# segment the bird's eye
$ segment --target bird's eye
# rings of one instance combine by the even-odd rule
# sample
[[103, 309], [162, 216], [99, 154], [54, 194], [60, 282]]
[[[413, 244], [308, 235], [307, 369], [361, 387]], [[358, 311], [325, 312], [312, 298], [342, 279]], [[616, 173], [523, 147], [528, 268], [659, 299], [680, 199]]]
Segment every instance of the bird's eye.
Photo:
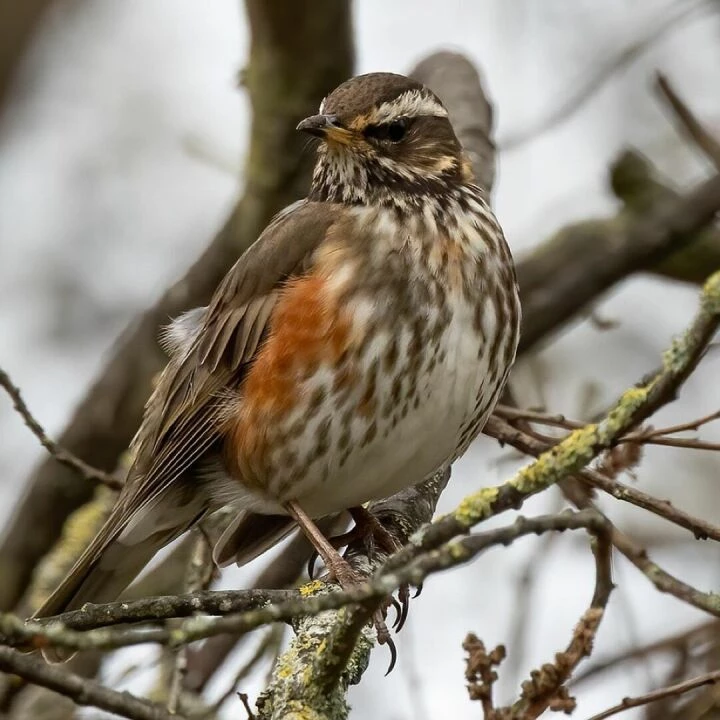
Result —
[[399, 142], [405, 137], [408, 123], [406, 119], [400, 119], [392, 122], [367, 126], [364, 131], [365, 137], [380, 140], [386, 140], [395, 143]]

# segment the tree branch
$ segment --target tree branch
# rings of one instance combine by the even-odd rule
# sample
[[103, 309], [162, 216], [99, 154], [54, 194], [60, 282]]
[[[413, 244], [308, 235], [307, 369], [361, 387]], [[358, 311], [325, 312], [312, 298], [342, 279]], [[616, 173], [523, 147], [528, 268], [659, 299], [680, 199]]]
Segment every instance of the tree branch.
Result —
[[630, 709], [671, 697], [676, 697], [703, 686], [720, 683], [720, 670], [716, 670], [674, 685], [656, 690], [641, 696], [624, 698], [622, 702], [598, 714], [592, 716], [589, 720], [602, 720]]
[[54, 617], [37, 620], [40, 624], [45, 625], [57, 622], [68, 628], [75, 630], [87, 630], [131, 623], [143, 623], [178, 618], [189, 618], [197, 614], [219, 616], [255, 610], [272, 603], [276, 604], [303, 597], [297, 590], [252, 590], [213, 591], [209, 590], [184, 594], [145, 598], [132, 601], [120, 601], [104, 604], [85, 604], [82, 609], [73, 610]]
[[[647, 510], [671, 522], [692, 532], [697, 539], [712, 539], [720, 542], [720, 527], [689, 514], [673, 506], [669, 501], [661, 500], [591, 469], [585, 469], [577, 474], [585, 483], [616, 498]], [[484, 429], [484, 434], [508, 444], [524, 453], [534, 456], [538, 456], [552, 448], [560, 440], [541, 439], [510, 425], [498, 417], [490, 417]]]
[[162, 706], [138, 698], [126, 692], [117, 692], [104, 687], [96, 682], [56, 667], [49, 666], [10, 648], [0, 646], [0, 671], [17, 675], [31, 683], [44, 687], [70, 698], [77, 704], [83, 706], [92, 706], [134, 720], [182, 720], [182, 716], [168, 713]]
[[613, 588], [611, 565], [610, 525], [603, 517], [600, 526], [596, 531], [593, 553], [595, 561], [595, 586], [590, 605], [579, 621], [565, 650], [555, 655], [554, 662], [544, 664], [540, 669], [531, 673], [531, 679], [523, 683], [521, 696], [518, 702], [513, 705], [512, 710], [516, 717], [521, 717], [525, 720], [532, 720], [541, 716], [548, 708], [570, 710], [574, 709], [575, 701], [568, 695], [566, 686], [579, 662], [592, 654], [593, 644]]
[[8, 394], [16, 411], [22, 418], [25, 424], [55, 460], [78, 473], [84, 480], [101, 483], [114, 490], [120, 490], [123, 484], [118, 478], [109, 473], [96, 469], [63, 448], [49, 438], [40, 424], [33, 416], [23, 399], [19, 388], [14, 385], [6, 372], [0, 367], [0, 385]]
[[[100, 649], [107, 650], [147, 643], [153, 643], [175, 647], [226, 632], [244, 633], [274, 622], [287, 622], [333, 610], [383, 599], [404, 583], [420, 584], [428, 575], [465, 563], [490, 547], [507, 544], [522, 536], [546, 531], [584, 528], [600, 533], [606, 521], [594, 509], [575, 513], [565, 513], [531, 519], [520, 518], [512, 525], [458, 539], [447, 543], [439, 541], [435, 547], [429, 545], [400, 568], [392, 568], [392, 558], [369, 582], [349, 590], [333, 591], [334, 586], [316, 580], [296, 591], [281, 591], [288, 599], [238, 613], [231, 610], [234, 600], [246, 601], [243, 591], [203, 592], [176, 598], [158, 598], [154, 600], [161, 613], [155, 620], [168, 618], [170, 607], [176, 607], [181, 615], [191, 606], [196, 613], [219, 610], [217, 596], [222, 596], [221, 606], [230, 614], [219, 617], [194, 616], [172, 630], [165, 627], [133, 628], [104, 626], [84, 631], [73, 629], [63, 620], [78, 621], [82, 611], [73, 611], [52, 619], [24, 621], [11, 614], [0, 615], [0, 636], [4, 644], [33, 648], [56, 646], [74, 650]], [[94, 624], [100, 614], [117, 618], [117, 602], [106, 605], [91, 606], [88, 611], [93, 615], [93, 623], [82, 618], [82, 623]], [[129, 604], [125, 614], [126, 619], [141, 617], [147, 620], [147, 605], [140, 601]]]
[[681, 131], [690, 138], [693, 143], [714, 165], [716, 169], [720, 170], [720, 142], [707, 130], [674, 89], [666, 76], [659, 72], [656, 77], [656, 86], [660, 94], [672, 111]]
[[[523, 322], [520, 351], [525, 352], [579, 312], [618, 281], [635, 272], [652, 268], [671, 253], [689, 244], [697, 238], [697, 233], [714, 219], [720, 207], [720, 173], [701, 183], [685, 195], [667, 199], [639, 214], [622, 212], [616, 217], [604, 220], [586, 221], [563, 229], [518, 261], [517, 266], [523, 312]], [[704, 265], [704, 277], [713, 268], [718, 265]]]

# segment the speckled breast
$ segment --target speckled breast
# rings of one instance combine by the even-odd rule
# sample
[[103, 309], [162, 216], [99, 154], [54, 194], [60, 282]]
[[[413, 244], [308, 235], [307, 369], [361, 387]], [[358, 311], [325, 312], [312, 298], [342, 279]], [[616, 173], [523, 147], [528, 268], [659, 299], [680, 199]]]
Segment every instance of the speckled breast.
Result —
[[400, 219], [392, 211], [358, 208], [339, 226], [332, 228], [308, 275], [293, 281], [286, 287], [271, 322], [269, 335], [242, 388], [240, 419], [233, 431], [235, 457], [230, 459], [231, 472], [250, 493], [249, 507], [260, 512], [276, 512], [288, 499], [297, 499], [315, 518], [388, 495], [421, 480], [464, 450], [481, 428], [504, 383], [515, 352], [518, 331], [504, 319], [517, 302], [503, 288], [514, 287], [514, 276], [507, 278], [508, 254], [496, 223], [488, 229], [483, 217], [469, 209], [467, 218], [444, 228], [428, 213]]

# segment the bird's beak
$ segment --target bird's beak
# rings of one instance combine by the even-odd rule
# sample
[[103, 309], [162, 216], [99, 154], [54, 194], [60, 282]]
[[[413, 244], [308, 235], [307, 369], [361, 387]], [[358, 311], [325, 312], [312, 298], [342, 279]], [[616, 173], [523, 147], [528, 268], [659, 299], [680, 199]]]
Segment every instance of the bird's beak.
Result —
[[297, 126], [297, 130], [328, 140], [345, 145], [349, 144], [352, 134], [349, 130], [340, 125], [336, 116], [329, 114], [319, 114], [303, 119]]

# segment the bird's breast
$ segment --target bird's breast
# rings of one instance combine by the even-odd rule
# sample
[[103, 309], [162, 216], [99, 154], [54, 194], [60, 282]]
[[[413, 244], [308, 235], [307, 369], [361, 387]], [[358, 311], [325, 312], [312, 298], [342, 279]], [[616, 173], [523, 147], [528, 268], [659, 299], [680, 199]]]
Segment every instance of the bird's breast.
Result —
[[319, 516], [387, 495], [420, 480], [454, 458], [462, 442], [485, 417], [507, 372], [493, 367], [489, 351], [506, 335], [496, 303], [482, 300], [492, 284], [483, 272], [484, 249], [473, 248], [473, 238], [460, 242], [417, 219], [404, 224], [374, 212], [354, 215], [355, 225], [337, 229], [320, 249], [311, 273], [288, 284], [271, 320], [269, 335], [250, 370], [240, 393], [238, 419], [232, 430], [230, 465], [235, 476], [265, 498], [256, 509], [271, 512], [274, 501], [301, 500], [310, 514]]

